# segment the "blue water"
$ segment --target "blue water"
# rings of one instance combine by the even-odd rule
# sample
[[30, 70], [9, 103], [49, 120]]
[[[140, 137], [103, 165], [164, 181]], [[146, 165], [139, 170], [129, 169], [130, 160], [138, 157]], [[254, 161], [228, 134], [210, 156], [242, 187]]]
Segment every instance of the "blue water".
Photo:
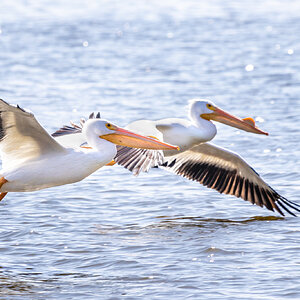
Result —
[[[219, 133], [213, 142], [240, 154], [258, 171], [269, 184], [288, 199], [300, 203], [299, 148], [300, 94], [300, 1], [255, 0], [237, 1], [170, 1], [139, 0], [121, 1], [46, 0], [42, 1], [0, 0], [0, 98], [32, 110], [42, 125], [50, 132], [93, 111], [100, 111], [103, 117], [121, 126], [140, 118], [186, 117], [187, 99], [198, 97], [211, 99], [220, 107], [240, 117], [254, 116], [259, 127], [269, 132], [269, 137], [254, 135], [217, 124]], [[300, 299], [299, 218], [281, 218], [276, 214], [236, 198], [223, 195], [182, 178], [157, 169], [136, 178], [119, 166], [102, 169], [80, 183], [32, 193], [9, 194], [0, 204], [0, 298], [7, 299], [247, 299]]]

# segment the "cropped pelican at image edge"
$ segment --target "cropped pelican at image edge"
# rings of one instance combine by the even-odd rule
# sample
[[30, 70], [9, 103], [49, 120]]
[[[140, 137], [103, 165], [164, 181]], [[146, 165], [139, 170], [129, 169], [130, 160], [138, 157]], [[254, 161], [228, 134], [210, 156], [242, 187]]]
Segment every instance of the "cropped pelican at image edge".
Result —
[[46, 132], [42, 126], [38, 123], [33, 114], [19, 107], [13, 106], [0, 99], [0, 151], [2, 159], [2, 169], [0, 172], [0, 201], [4, 198], [8, 192], [27, 192], [76, 182], [83, 179], [111, 161], [115, 156], [117, 152], [116, 145], [120, 145], [132, 147], [140, 147], [144, 149], [178, 149], [178, 147], [167, 144], [154, 139], [137, 134], [121, 128], [105, 120], [99, 119], [91, 119], [86, 122], [82, 129], [82, 133], [92, 149], [76, 147], [72, 148], [63, 146]]

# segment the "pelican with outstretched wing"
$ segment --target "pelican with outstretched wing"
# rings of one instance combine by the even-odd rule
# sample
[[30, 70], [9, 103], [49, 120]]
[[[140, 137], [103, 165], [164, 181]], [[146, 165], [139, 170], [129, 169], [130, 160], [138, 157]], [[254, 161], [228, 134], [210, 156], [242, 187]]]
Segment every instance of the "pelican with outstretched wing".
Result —
[[[126, 128], [147, 136], [155, 137], [167, 143], [174, 144], [180, 146], [180, 151], [169, 150], [159, 151], [136, 149], [120, 146], [114, 161], [128, 169], [136, 175], [142, 172], [148, 171], [151, 167], [157, 166], [216, 190], [222, 193], [236, 196], [252, 203], [284, 215], [284, 210], [295, 217], [293, 210], [300, 212], [299, 205], [288, 200], [280, 195], [265, 182], [254, 169], [250, 166], [236, 153], [221, 148], [207, 142], [213, 139], [217, 132], [216, 127], [212, 120], [246, 131], [258, 134], [269, 134], [259, 129], [252, 118], [241, 119], [227, 113], [208, 100], [195, 99], [190, 101], [189, 108], [189, 120], [176, 118], [163, 119], [155, 121], [149, 120], [141, 120], [130, 123]], [[80, 126], [76, 134], [69, 136], [68, 142], [72, 144], [76, 141], [84, 144], [88, 143], [80, 132]], [[65, 136], [60, 136], [61, 142], [64, 143]]]

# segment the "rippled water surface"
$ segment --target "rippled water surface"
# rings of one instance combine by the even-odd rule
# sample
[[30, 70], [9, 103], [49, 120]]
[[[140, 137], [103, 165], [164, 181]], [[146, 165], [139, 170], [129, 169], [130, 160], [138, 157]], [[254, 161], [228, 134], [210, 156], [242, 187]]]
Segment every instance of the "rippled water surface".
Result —
[[[0, 5], [0, 97], [11, 103], [16, 103], [33, 111], [40, 122], [50, 133], [71, 119], [75, 121], [95, 110], [101, 111], [102, 116], [122, 126], [139, 118], [185, 117], [187, 100], [195, 97], [210, 98], [219, 106], [236, 115], [254, 117], [260, 127], [270, 133], [269, 137], [253, 135], [220, 125], [214, 143], [240, 153], [276, 190], [289, 199], [299, 203], [300, 111], [300, 1], [220, 1], [153, 1], [95, 1], [72, 0], [19, 1], [1, 0]], [[300, 299], [299, 218], [288, 217], [284, 219], [273, 213], [236, 198], [222, 195], [180, 177], [155, 169], [136, 178], [120, 166], [100, 170], [82, 182], [32, 193], [9, 194], [0, 204], [0, 298], [7, 299]]]

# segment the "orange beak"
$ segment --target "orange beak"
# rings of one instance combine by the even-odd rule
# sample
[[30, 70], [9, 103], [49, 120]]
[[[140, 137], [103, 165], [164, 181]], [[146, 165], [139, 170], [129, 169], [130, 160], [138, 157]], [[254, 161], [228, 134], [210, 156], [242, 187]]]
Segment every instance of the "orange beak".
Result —
[[153, 138], [140, 135], [124, 129], [114, 126], [114, 133], [103, 135], [99, 137], [101, 138], [111, 142], [115, 144], [129, 147], [134, 148], [148, 149], [159, 150], [179, 150], [179, 146], [175, 146], [165, 143]]
[[205, 114], [201, 114], [201, 117], [207, 120], [213, 120], [233, 127], [246, 131], [258, 134], [261, 134], [268, 135], [268, 133], [262, 130], [255, 126], [255, 121], [251, 118], [249, 118], [241, 119], [226, 112], [220, 109], [215, 107], [212, 113]]

